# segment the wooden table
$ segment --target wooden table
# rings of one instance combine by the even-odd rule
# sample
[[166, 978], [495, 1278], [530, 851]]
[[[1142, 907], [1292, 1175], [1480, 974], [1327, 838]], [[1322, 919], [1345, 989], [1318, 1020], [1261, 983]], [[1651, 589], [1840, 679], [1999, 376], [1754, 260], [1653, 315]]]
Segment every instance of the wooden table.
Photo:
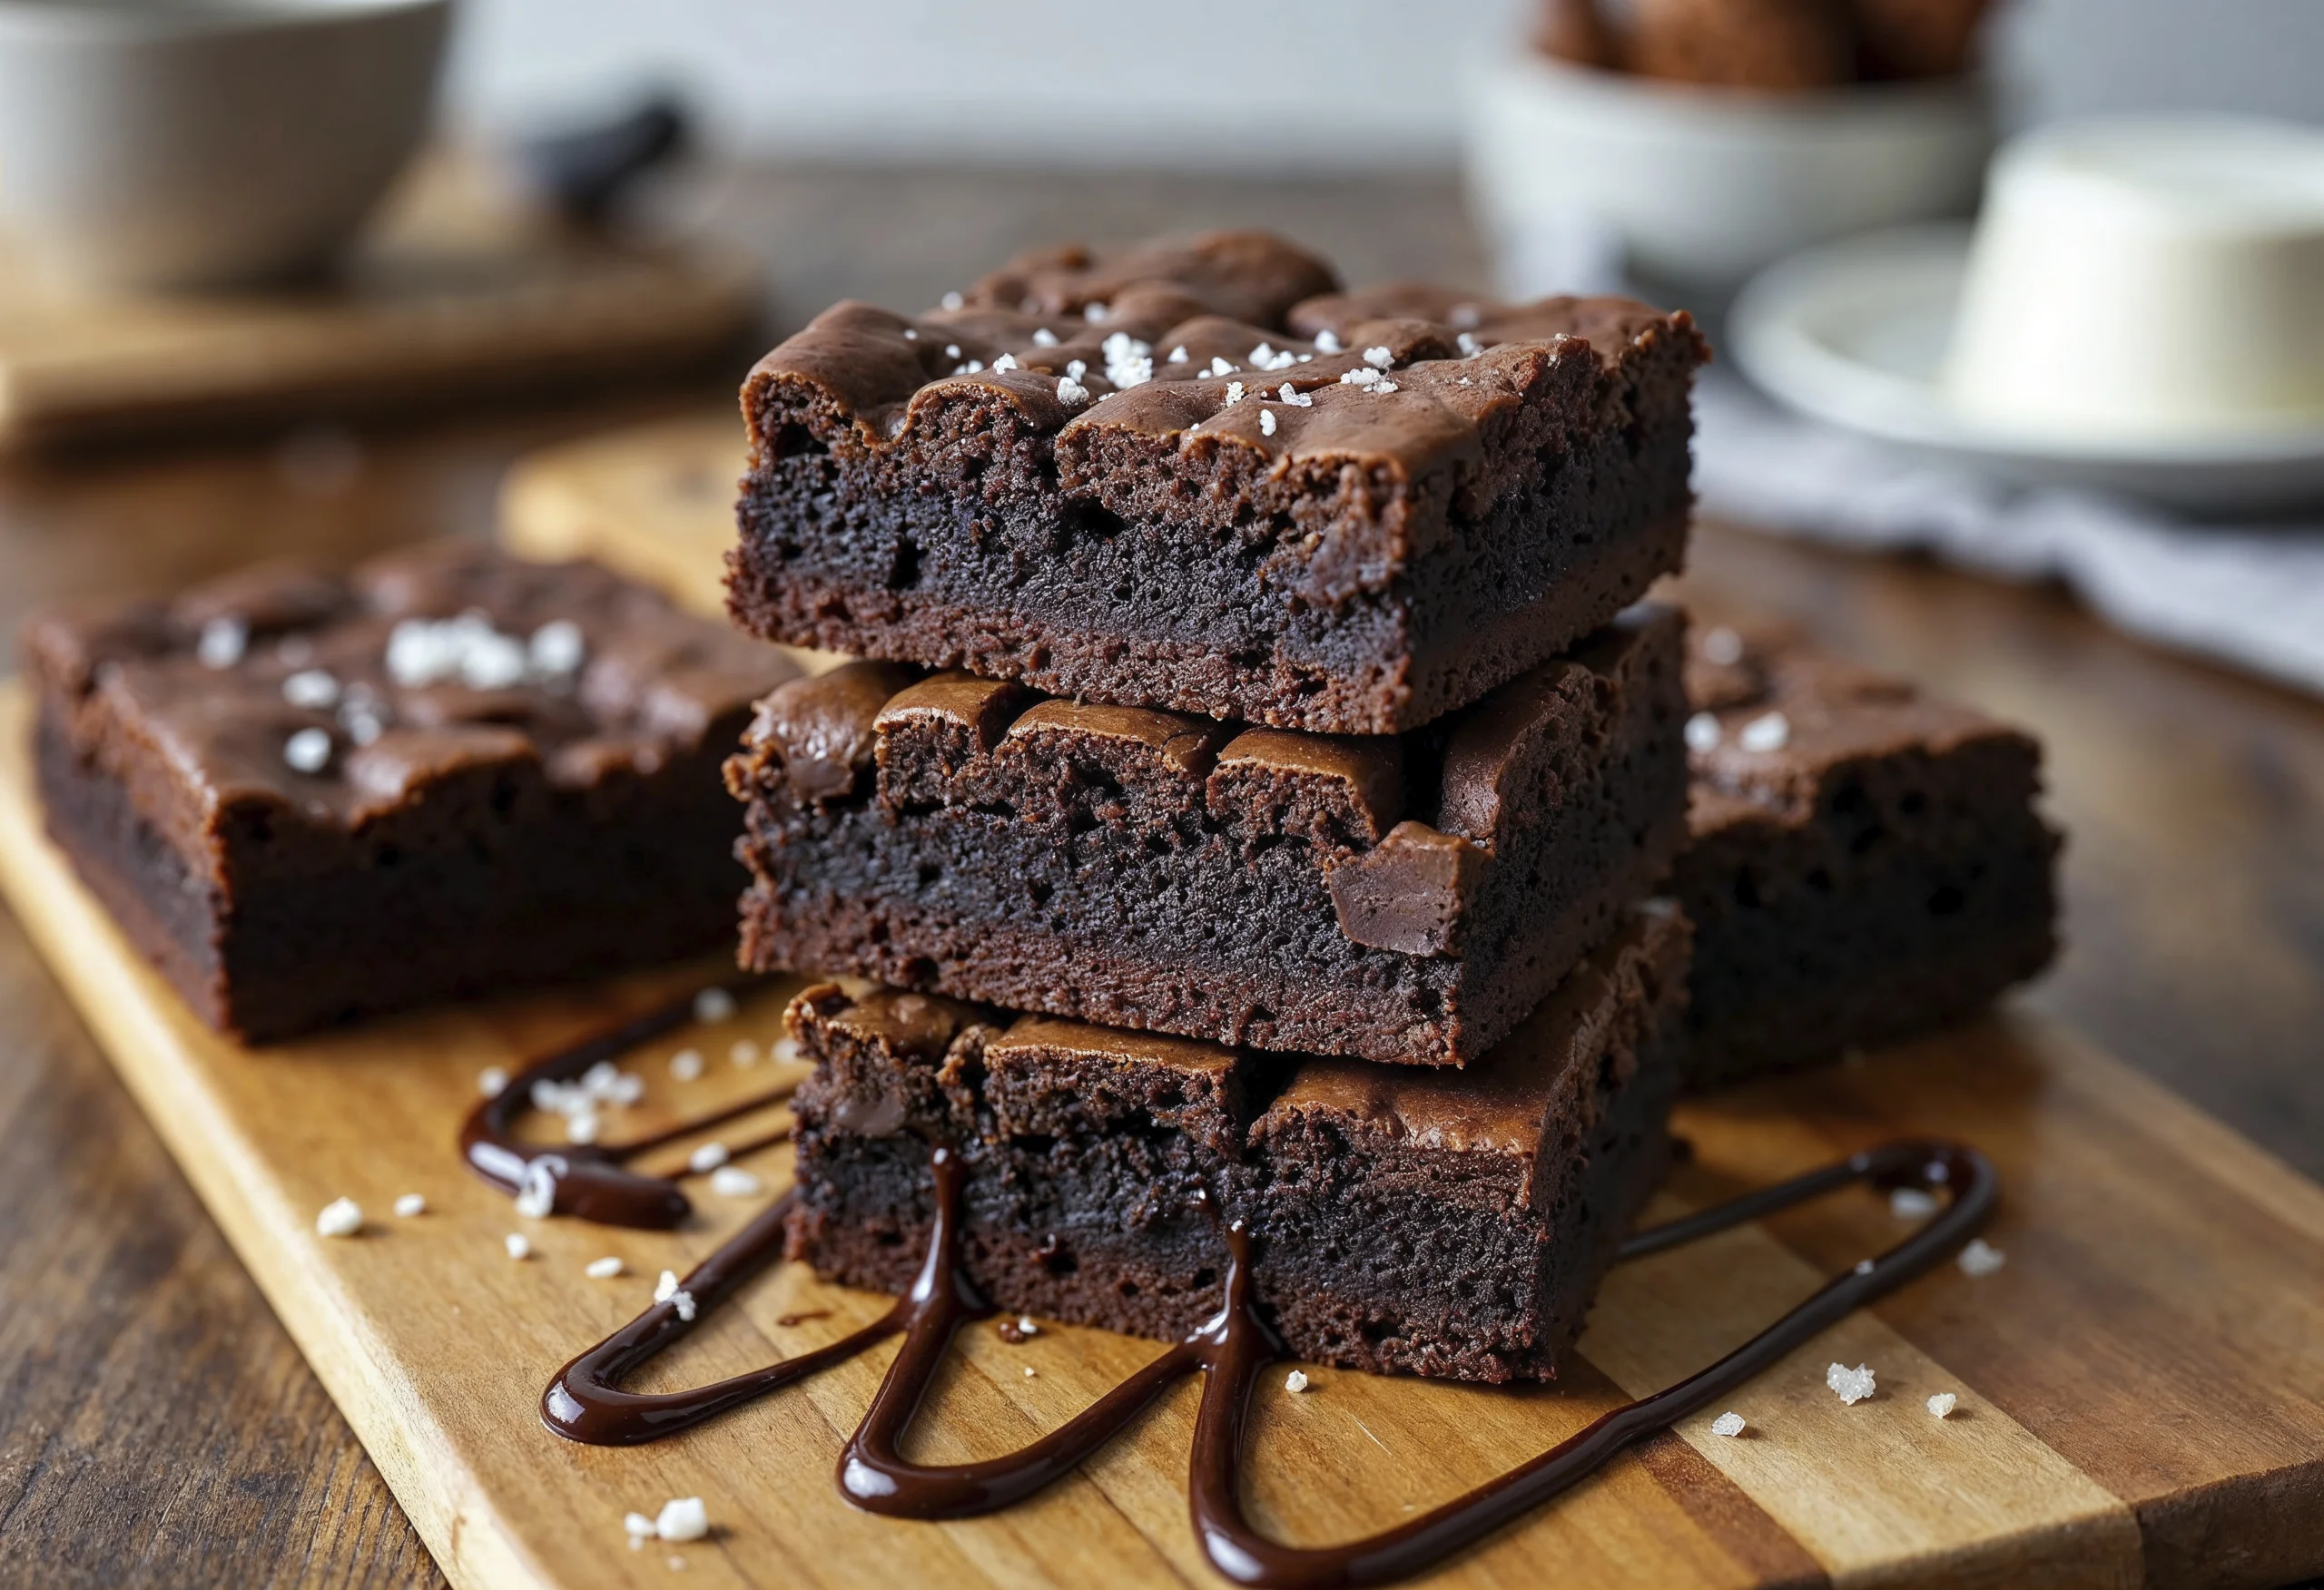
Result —
[[[1791, 615], [1842, 653], [1902, 671], [2037, 729], [2049, 744], [2053, 809], [2073, 836], [2065, 864], [2069, 951], [2027, 1002], [2089, 1034], [2319, 1179], [2324, 1166], [2324, 705], [2150, 651], [2103, 630], [2054, 593], [2008, 589], [1920, 566], [1829, 554], [1709, 525], [1699, 534], [1688, 594], [1706, 615], [1746, 610]], [[439, 1576], [384, 1487], [6, 913], [0, 911], [0, 1583], [128, 1585], [428, 1584]], [[618, 404], [351, 433], [324, 425], [238, 444], [116, 452], [0, 467], [0, 628], [55, 597], [133, 584], [162, 589], [259, 556], [300, 552], [339, 562], [418, 535], [486, 533], [500, 471], [527, 447], [714, 399], [700, 390], [640, 395]], [[1335, 255], [1355, 280], [1408, 273], [1481, 282], [1484, 272], [1450, 181], [1425, 178], [1292, 185], [1108, 175], [1055, 180], [979, 173], [732, 172], [662, 195], [662, 204], [766, 251], [773, 319], [784, 326], [842, 294], [919, 304], [1028, 240], [1230, 223], [1275, 225]]]

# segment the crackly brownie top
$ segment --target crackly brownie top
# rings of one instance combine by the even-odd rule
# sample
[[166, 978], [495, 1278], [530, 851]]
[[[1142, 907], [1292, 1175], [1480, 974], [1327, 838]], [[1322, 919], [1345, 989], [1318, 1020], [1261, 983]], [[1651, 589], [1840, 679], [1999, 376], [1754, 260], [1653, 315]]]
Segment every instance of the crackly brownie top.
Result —
[[662, 596], [591, 563], [529, 564], [466, 543], [438, 543], [384, 555], [343, 576], [282, 565], [250, 570], [161, 598], [34, 618], [25, 632], [26, 655], [77, 747], [130, 782], [141, 807], [176, 805], [186, 820], [240, 801], [279, 802], [318, 822], [351, 826], [418, 798], [431, 782], [480, 764], [537, 763], [552, 785], [582, 789], [624, 774], [653, 774], [675, 755], [697, 751], [710, 727], [799, 672], [775, 649], [678, 610]]
[[2015, 751], [2030, 767], [2040, 749], [2029, 737], [1970, 709], [1929, 697], [1908, 681], [1819, 653], [1787, 627], [1768, 624], [1700, 628], [1689, 639], [1685, 689], [1693, 712], [1686, 726], [1692, 786], [1692, 826], [1698, 834], [1751, 815], [1769, 812], [1802, 820], [1813, 814], [1837, 769], [1906, 754], [1944, 756], [1977, 744]]
[[1692, 930], [1670, 901], [1650, 900], [1639, 906], [1620, 933], [1577, 967], [1526, 1020], [1483, 1057], [1462, 1071], [1385, 1065], [1334, 1057], [1305, 1059], [1254, 1130], [1262, 1137], [1284, 1132], [1299, 1121], [1327, 1123], [1346, 1138], [1453, 1153], [1512, 1155], [1529, 1160], [1583, 1107], [1585, 1095], [1599, 1081], [1588, 1062], [1606, 1049], [1606, 1031], [1621, 1009], [1684, 977]]
[[[1613, 938], [1583, 961], [1516, 1031], [1465, 1071], [1443, 1071], [1312, 1056], [1255, 1054], [1194, 1040], [874, 990], [853, 998], [825, 984], [794, 999], [786, 1017], [794, 1038], [832, 1071], [848, 1069], [852, 1051], [867, 1043], [950, 1073], [964, 1035], [978, 1044], [990, 1131], [1052, 1135], [1107, 1134], [1142, 1118], [1189, 1133], [1226, 1158], [1307, 1125], [1324, 1124], [1359, 1153], [1396, 1147], [1512, 1161], [1525, 1168], [1568, 1127], [1580, 1132], [1616, 1025], [1684, 980], [1692, 930], [1670, 901], [1644, 901]], [[903, 1130], [911, 1077], [892, 1067], [879, 1085], [894, 1096], [835, 1124], [868, 1136]], [[901, 998], [918, 1000], [906, 1018], [894, 1009]]]
[[1569, 367], [1587, 376], [1571, 388], [1579, 409], [1592, 408], [1595, 377], [1656, 342], [1681, 339], [1696, 360], [1708, 356], [1689, 319], [1625, 299], [1556, 297], [1520, 305], [1428, 284], [1397, 283], [1346, 293], [1324, 262], [1269, 234], [1231, 231], [1100, 253], [1075, 244], [1029, 253], [916, 318], [848, 300], [832, 308], [760, 360], [744, 388], [743, 405], [761, 460], [788, 448], [784, 427], [802, 426], [834, 451], [878, 452], [921, 430], [940, 431], [948, 401], [1005, 401], [1027, 428], [1053, 435], [1061, 484], [1102, 488], [1118, 440], [1248, 449], [1276, 467], [1356, 463], [1411, 477], [1479, 451], [1481, 428]]
[[931, 674], [897, 663], [858, 662], [782, 685], [763, 700], [728, 776], [737, 796], [769, 795], [803, 805], [877, 801], [892, 812], [954, 807], [1156, 829], [1190, 824], [1259, 844], [1296, 837], [1342, 859], [1376, 849], [1417, 829], [1490, 849], [1514, 820], [1517, 786], [1551, 749], [1587, 738], [1610, 692], [1634, 685], [1659, 659], [1677, 657], [1684, 616], [1666, 604], [1640, 603], [1564, 657], [1541, 665], [1435, 725], [1394, 736], [1338, 736], [1259, 728], [1165, 712], [1046, 698], [1022, 685], [954, 672]]

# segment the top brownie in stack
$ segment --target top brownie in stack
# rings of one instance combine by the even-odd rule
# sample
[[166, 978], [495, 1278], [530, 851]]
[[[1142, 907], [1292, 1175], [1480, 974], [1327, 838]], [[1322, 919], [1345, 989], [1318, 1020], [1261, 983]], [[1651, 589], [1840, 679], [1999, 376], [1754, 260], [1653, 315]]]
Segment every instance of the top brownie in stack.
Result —
[[706, 952], [732, 937], [733, 900], [744, 878], [730, 853], [739, 822], [717, 771], [758, 696], [798, 672], [780, 653], [589, 564], [532, 564], [449, 542], [387, 555], [346, 576], [281, 568], [249, 571], [176, 594], [35, 618], [25, 631], [26, 657], [39, 693], [36, 762], [48, 830], [124, 931], [206, 1021], [250, 1040], [279, 1037], [335, 1019]]
[[1401, 733], [1471, 702], [1596, 631], [1681, 560], [1689, 506], [1689, 380], [1707, 351], [1689, 319], [1625, 299], [1556, 298], [1520, 306], [1410, 283], [1344, 294], [1322, 261], [1265, 234], [1225, 233], [1102, 255], [1075, 246], [1030, 254], [916, 319], [852, 302], [834, 307], [759, 361], [742, 393], [752, 445], [728, 591], [736, 620], [761, 637], [1022, 682], [1051, 694], [1325, 733]]
[[1691, 763], [1690, 839], [1669, 885], [1698, 929], [1690, 1004], [1690, 1084], [1699, 1087], [1835, 1058], [1843, 1051], [1967, 1015], [2046, 965], [2056, 952], [2054, 863], [2061, 839], [2036, 811], [2042, 750], [2032, 738], [1973, 711], [1925, 696], [1908, 682], [1820, 655], [1782, 630], [1715, 627], [1691, 641], [1686, 690], [1697, 712], [1686, 729]]

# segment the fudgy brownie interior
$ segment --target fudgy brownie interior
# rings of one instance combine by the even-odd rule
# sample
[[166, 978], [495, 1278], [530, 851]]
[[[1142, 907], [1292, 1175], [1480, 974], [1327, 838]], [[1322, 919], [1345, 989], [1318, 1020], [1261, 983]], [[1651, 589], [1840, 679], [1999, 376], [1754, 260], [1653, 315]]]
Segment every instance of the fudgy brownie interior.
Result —
[[1021, 685], [863, 662], [780, 687], [763, 704], [728, 779], [749, 807], [743, 959], [747, 966], [851, 975], [1026, 1009], [1240, 1044], [1413, 1064], [1466, 1064], [1499, 1042], [1662, 875], [1684, 835], [1680, 614], [1647, 604], [1595, 637], [1427, 729], [1398, 737], [1323, 737], [1149, 711], [1039, 698]]
[[1689, 321], [1627, 299], [1560, 298], [1521, 306], [1412, 283], [1343, 294], [1323, 262], [1263, 233], [1225, 233], [1105, 255], [1070, 247], [1029, 256], [917, 318], [843, 302], [762, 358], [742, 393], [752, 444], [728, 589], [735, 619], [763, 637], [1028, 683], [1048, 693], [1326, 732], [1395, 733], [1470, 702], [1599, 628], [1681, 559], [1689, 499], [1689, 379], [1707, 352]]
[[41, 700], [36, 759], [47, 828], [128, 935], [207, 1021], [251, 1040], [278, 1036], [349, 1016], [607, 971], [710, 949], [729, 937], [743, 873], [730, 854], [738, 823], [717, 774], [757, 695], [798, 672], [780, 653], [589, 564], [532, 564], [448, 542], [383, 557], [346, 576], [288, 568], [250, 571], [176, 595], [34, 618], [24, 642]]
[[2054, 861], [2062, 839], [2037, 814], [2041, 749], [2032, 738], [1969, 710], [1926, 697], [1910, 683], [1818, 655], [1785, 631], [1717, 628], [1694, 638], [1689, 653], [1690, 839], [1670, 885], [1698, 929], [1690, 1014], [1694, 1086], [1836, 1058], [1842, 1052], [1965, 1016], [2044, 967], [2056, 952]]
[[791, 1030], [819, 1069], [796, 1096], [799, 1203], [789, 1232], [792, 1254], [849, 1283], [902, 1291], [921, 1265], [934, 1207], [930, 1143], [951, 1143], [968, 1163], [962, 1250], [970, 1278], [998, 1306], [1157, 1337], [1181, 1336], [1220, 1307], [1226, 1251], [1221, 1222], [1241, 1219], [1255, 1236], [1258, 1304], [1297, 1356], [1353, 1368], [1492, 1381], [1551, 1378], [1621, 1237], [1664, 1168], [1664, 1118], [1679, 1081], [1688, 931], [1674, 908], [1642, 907], [1493, 1053], [1464, 1073], [1420, 1071], [1236, 1050], [883, 990], [853, 998], [832, 986], [808, 991], [791, 1007]]

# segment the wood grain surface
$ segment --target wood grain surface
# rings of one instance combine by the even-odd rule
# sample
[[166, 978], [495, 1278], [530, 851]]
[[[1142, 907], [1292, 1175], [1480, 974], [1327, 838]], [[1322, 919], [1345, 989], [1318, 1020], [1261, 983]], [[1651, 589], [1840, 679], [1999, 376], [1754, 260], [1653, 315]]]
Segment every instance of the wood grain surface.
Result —
[[560, 228], [492, 185], [474, 163], [447, 157], [421, 163], [372, 232], [327, 280], [269, 294], [147, 295], [84, 294], [49, 281], [24, 262], [0, 254], [0, 446], [53, 445], [103, 437], [292, 417], [322, 409], [380, 411], [693, 365], [732, 348], [758, 312], [757, 267], [750, 255], [725, 247], [627, 245]]
[[[2067, 955], [2021, 1002], [2099, 1041], [2317, 1177], [2324, 1163], [2324, 704], [2157, 652], [2110, 632], [2054, 591], [2010, 587], [1900, 560], [1825, 551], [1713, 525], [1698, 530], [1687, 595], [1700, 612], [1781, 613], [1843, 654], [1896, 668], [2032, 724], [2051, 745], [2052, 810], [2073, 834], [2064, 864]], [[14, 918], [0, 913], [0, 1583], [56, 1585], [431, 1585], [441, 1579], [369, 1460], [224, 1245]], [[140, 443], [0, 460], [0, 633], [39, 604], [96, 592], [166, 589], [263, 556], [304, 555], [336, 565], [419, 535], [488, 534], [502, 470], [528, 448], [693, 408], [729, 416], [741, 363], [696, 385], [559, 396], [532, 407], [356, 419], [327, 402], [230, 439]], [[1279, 182], [1150, 174], [715, 167], [645, 195], [655, 214], [714, 233], [760, 259], [769, 324], [790, 328], [839, 296], [925, 304], [1018, 247], [1074, 234], [1101, 240], [1214, 224], [1272, 224], [1333, 253], [1357, 281], [1406, 275], [1483, 286], [1484, 262], [1452, 179], [1440, 175]], [[1760, 1559], [1772, 1575], [1802, 1559], [1771, 1536]], [[1692, 1462], [1683, 1445], [1649, 1464]]]
[[[2007, 1193], [1991, 1235], [2011, 1261], [1982, 1279], [1948, 1266], [1821, 1336], [1730, 1398], [1750, 1433], [1717, 1437], [1708, 1411], [1431, 1577], [1446, 1585], [1526, 1584], [1552, 1562], [1570, 1585], [1757, 1585], [1798, 1579], [2108, 1585], [2264, 1585], [2324, 1568], [2324, 1192], [2114, 1064], [2039, 1025], [1990, 1020], [1851, 1066], [1687, 1105], [1678, 1126], [1699, 1151], [1655, 1212], [1669, 1215], [1893, 1136], [1935, 1133], [1975, 1142], [1997, 1160]], [[838, 1442], [884, 1370], [885, 1348], [682, 1438], [636, 1450], [573, 1448], [539, 1428], [536, 1399], [556, 1365], [644, 1308], [659, 1269], [687, 1270], [763, 1202], [697, 1193], [698, 1218], [674, 1234], [526, 1221], [458, 1164], [456, 1133], [484, 1065], [507, 1065], [716, 976], [702, 967], [580, 992], [435, 1014], [251, 1053], [203, 1030], [132, 952], [36, 829], [20, 687], [0, 701], [0, 886], [453, 1581], [468, 1590], [665, 1583], [674, 1555], [704, 1583], [1210, 1584], [1187, 1522], [1183, 1487], [1195, 1397], [1187, 1386], [1078, 1474], [1016, 1512], [923, 1526], [852, 1512], [828, 1481]], [[1669, 1382], [1747, 1337], [1830, 1272], [1893, 1242], [1903, 1229], [1882, 1200], [1862, 1192], [1620, 1269], [1600, 1297], [1569, 1386], [1509, 1392], [1314, 1369], [1306, 1396], [1265, 1389], [1251, 1440], [1253, 1514], [1285, 1537], [1316, 1542], [1375, 1528], [1521, 1460], [1616, 1402]], [[970, 1329], [916, 1442], [931, 1457], [990, 1454], [1053, 1426], [1157, 1349], [1106, 1333], [1051, 1326], [1023, 1345]], [[647, 1383], [682, 1384], [794, 1352], [871, 1318], [885, 1302], [785, 1270], [752, 1289]], [[650, 1095], [624, 1128], [641, 1133], [765, 1081], [766, 1065], [679, 1084], [663, 1063], [680, 1045], [773, 1040], [785, 987], [715, 1031], [677, 1033], [635, 1059]], [[621, 1515], [698, 1493], [720, 1527], [705, 1543], [622, 1551]], [[1830, 1360], [1873, 1365], [1882, 1391], [1849, 1408], [1822, 1385]], [[319, 1237], [314, 1213], [338, 1195], [356, 1197], [369, 1221], [356, 1239]], [[581, 1267], [604, 1253], [627, 1261], [624, 1277], [591, 1281]], [[535, 1256], [512, 1261], [500, 1239], [521, 1228]], [[1944, 1421], [1922, 1406], [1939, 1389], [1962, 1399]], [[423, 1216], [389, 1213], [402, 1192], [428, 1197]]]

